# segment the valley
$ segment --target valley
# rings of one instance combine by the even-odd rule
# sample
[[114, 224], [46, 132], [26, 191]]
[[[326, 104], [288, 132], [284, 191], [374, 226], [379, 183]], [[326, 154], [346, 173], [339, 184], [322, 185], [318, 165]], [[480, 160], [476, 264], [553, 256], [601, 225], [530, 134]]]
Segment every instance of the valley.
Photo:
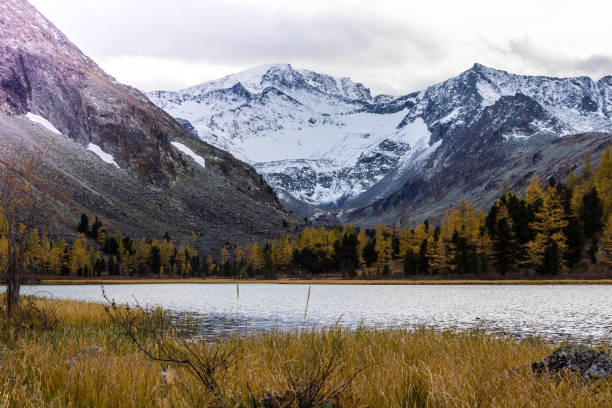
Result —
[[[562, 19], [563, 4], [544, 10], [534, 3], [506, 8], [502, 18], [492, 5], [448, 4], [431, 19], [420, 10], [439, 7], [432, 3], [337, 4], [333, 2], [164, 1], [95, 2], [30, 0], [66, 31], [62, 31], [27, 0], [0, 0], [0, 407], [319, 408], [611, 407], [612, 381], [612, 84], [604, 24], [594, 22], [607, 13], [603, 5], [571, 5], [572, 24]], [[379, 94], [353, 79], [300, 68], [302, 63], [333, 72], [359, 73], [376, 89], [397, 90]], [[561, 25], [572, 37], [557, 31], [556, 43], [537, 52], [531, 44]], [[488, 28], [487, 34], [456, 40], [469, 25]], [[481, 56], [521, 75], [475, 63]], [[512, 38], [490, 35], [510, 22]], [[536, 28], [542, 32], [520, 41], [513, 37]], [[407, 21], [413, 15], [432, 27]], [[248, 66], [256, 67], [203, 82]], [[604, 49], [589, 48], [603, 38]], [[558, 76], [525, 75], [544, 71]], [[579, 54], [570, 44], [579, 38]]]

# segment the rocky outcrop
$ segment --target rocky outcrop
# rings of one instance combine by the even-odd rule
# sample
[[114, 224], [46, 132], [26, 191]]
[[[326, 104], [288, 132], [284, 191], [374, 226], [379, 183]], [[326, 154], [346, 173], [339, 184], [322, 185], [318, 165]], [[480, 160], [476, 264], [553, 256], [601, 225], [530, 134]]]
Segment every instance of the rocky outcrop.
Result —
[[198, 133], [190, 122], [184, 119], [180, 118], [175, 118], [176, 120], [183, 129], [188, 132], [192, 134], [196, 137], [198, 137]]
[[607, 378], [612, 379], [612, 355], [592, 348], [584, 345], [576, 344], [569, 344], [560, 348], [550, 355], [538, 362], [534, 362], [531, 366], [533, 373], [551, 373], [574, 372], [578, 373], [586, 379], [600, 379]]

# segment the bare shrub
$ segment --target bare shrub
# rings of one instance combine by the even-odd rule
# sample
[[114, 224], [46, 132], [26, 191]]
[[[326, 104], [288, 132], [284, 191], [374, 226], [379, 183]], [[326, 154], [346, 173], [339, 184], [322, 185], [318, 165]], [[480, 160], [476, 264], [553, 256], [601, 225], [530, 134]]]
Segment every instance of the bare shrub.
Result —
[[48, 331], [56, 329], [60, 325], [61, 321], [58, 315], [56, 303], [40, 301], [33, 297], [27, 296], [20, 299], [18, 308], [14, 309], [12, 313], [8, 316], [6, 301], [0, 308], [0, 313], [7, 317], [1, 321], [5, 327], [11, 327], [21, 329], [34, 329]]
[[225, 379], [229, 370], [234, 366], [237, 360], [237, 346], [232, 341], [194, 339], [185, 335], [171, 323], [165, 314], [159, 310], [148, 310], [137, 304], [134, 308], [118, 305], [107, 297], [103, 288], [103, 295], [107, 302], [106, 310], [111, 320], [137, 347], [141, 352], [154, 361], [185, 367], [189, 373], [195, 377], [213, 397], [214, 406], [225, 406]]
[[4, 277], [6, 284], [6, 313], [10, 317], [18, 306], [21, 281], [21, 277], [29, 265], [30, 256], [30, 237], [34, 230], [48, 223], [49, 218], [48, 209], [45, 205], [46, 191], [52, 182], [52, 176], [48, 171], [46, 150], [25, 144], [18, 146], [5, 141], [0, 144], [0, 149], [7, 152], [4, 157], [0, 159], [0, 274]]
[[354, 366], [347, 362], [347, 337], [341, 328], [335, 327], [319, 332], [315, 330], [297, 336], [303, 344], [303, 355], [285, 355], [280, 363], [280, 374], [284, 381], [287, 388], [284, 392], [278, 393], [265, 392], [258, 397], [251, 393], [250, 404], [253, 408], [257, 407], [270, 408], [287, 408], [291, 407], [306, 408], [336, 407], [344, 394], [352, 383], [367, 367], [363, 365]]

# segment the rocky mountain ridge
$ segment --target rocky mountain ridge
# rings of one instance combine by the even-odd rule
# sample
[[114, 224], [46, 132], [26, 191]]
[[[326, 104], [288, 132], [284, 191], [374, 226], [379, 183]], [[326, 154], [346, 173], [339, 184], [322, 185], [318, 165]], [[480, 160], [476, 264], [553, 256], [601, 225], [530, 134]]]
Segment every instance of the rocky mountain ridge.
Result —
[[[191, 240], [192, 235], [199, 237], [194, 244], [203, 250], [212, 250], [233, 237], [240, 241], [274, 235], [290, 218], [267, 185], [251, 166], [236, 159], [228, 153], [198, 139], [136, 89], [119, 83], [85, 55], [49, 21], [25, 0], [3, 0], [0, 5], [0, 132], [6, 140], [22, 149], [3, 146], [2, 153], [6, 159], [19, 160], [20, 151], [44, 145], [50, 156], [47, 170], [64, 178], [66, 186], [49, 186], [57, 192], [55, 208], [73, 208], [61, 212], [60, 223], [70, 229], [79, 211], [105, 216], [107, 221], [138, 237], [161, 237], [167, 231], [174, 232], [177, 240], [185, 243]], [[173, 211], [184, 217], [186, 224], [182, 226]], [[98, 178], [93, 169], [105, 169]], [[80, 152], [83, 157], [77, 161], [73, 152]], [[74, 160], [68, 165], [69, 157]]]
[[557, 78], [516, 75], [477, 64], [457, 76], [423, 90], [395, 98], [383, 95], [373, 97], [366, 87], [348, 80], [294, 68], [288, 64], [272, 64], [235, 74], [181, 91], [148, 93], [151, 99], [173, 116], [182, 118], [200, 138], [227, 150], [253, 164], [275, 190], [285, 205], [302, 215], [310, 216], [330, 211], [345, 217], [388, 197], [416, 178], [422, 180], [444, 169], [461, 169], [464, 164], [447, 160], [463, 160], [460, 154], [450, 154], [471, 139], [470, 148], [482, 154], [492, 145], [505, 152], [507, 145], [519, 149], [540, 144], [528, 142], [537, 139], [551, 141], [556, 138], [588, 132], [612, 132], [612, 76], [594, 82], [589, 77]]

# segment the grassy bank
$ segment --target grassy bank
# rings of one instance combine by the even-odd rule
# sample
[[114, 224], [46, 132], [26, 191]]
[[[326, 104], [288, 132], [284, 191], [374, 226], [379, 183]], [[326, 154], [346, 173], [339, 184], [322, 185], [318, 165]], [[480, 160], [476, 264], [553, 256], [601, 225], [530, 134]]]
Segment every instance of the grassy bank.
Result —
[[579, 279], [568, 279], [498, 280], [436, 280], [380, 279], [376, 280], [328, 278], [318, 279], [288, 279], [266, 280], [225, 279], [221, 278], [199, 279], [158, 279], [154, 278], [144, 279], [96, 279], [85, 278], [81, 279], [44, 279], [39, 282], [43, 285], [62, 285], [67, 284], [71, 285], [88, 284], [181, 284], [189, 283], [198, 284], [259, 284], [263, 283], [274, 284], [300, 284], [309, 285], [324, 284], [347, 285], [469, 285], [555, 285], [578, 284], [597, 284], [612, 285], [612, 279], [583, 280]]
[[[150, 361], [112, 324], [102, 305], [68, 301], [37, 301], [36, 305], [55, 312], [60, 321], [51, 329], [3, 324], [0, 335], [0, 406], [24, 407], [39, 406], [64, 407], [171, 407], [242, 406], [280, 406], [289, 391], [307, 388], [334, 361], [334, 371], [321, 386], [322, 392], [331, 395], [338, 390], [325, 406], [358, 407], [607, 407], [612, 399], [612, 383], [584, 383], [572, 376], [552, 377], [532, 375], [528, 365], [552, 352], [557, 345], [537, 340], [523, 341], [497, 337], [480, 332], [435, 332], [429, 329], [405, 330], [305, 331], [290, 333], [257, 333], [201, 345], [199, 350], [208, 357], [231, 350], [231, 360], [219, 363], [213, 377], [219, 384], [217, 396], [212, 394], [185, 367]], [[67, 363], [71, 356], [92, 347], [101, 347], [101, 354], [78, 357]]]

